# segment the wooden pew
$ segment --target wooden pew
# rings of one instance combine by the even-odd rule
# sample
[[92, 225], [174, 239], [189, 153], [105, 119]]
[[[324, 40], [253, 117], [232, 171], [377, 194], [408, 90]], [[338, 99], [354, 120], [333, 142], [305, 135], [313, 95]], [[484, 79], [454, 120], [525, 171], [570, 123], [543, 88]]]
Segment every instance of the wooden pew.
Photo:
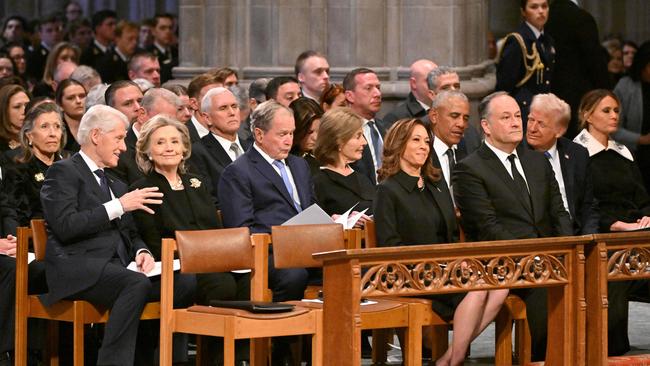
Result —
[[[591, 236], [552, 238], [455, 244], [443, 244], [390, 248], [375, 248], [359, 250], [344, 250], [314, 254], [315, 258], [324, 261], [324, 314], [325, 350], [337, 350], [324, 353], [324, 365], [360, 366], [360, 333], [361, 325], [359, 302], [362, 296], [411, 296], [507, 288], [547, 287], [549, 295], [549, 344], [546, 360], [546, 365], [585, 365], [585, 332], [586, 310], [584, 304], [584, 285], [585, 247], [592, 244]], [[468, 264], [466, 268], [461, 268], [462, 261]]]
[[586, 282], [587, 332], [586, 340], [587, 346], [587, 365], [608, 365], [608, 335], [607, 329], [608, 317], [607, 310], [608, 306], [607, 289], [607, 281], [620, 281], [646, 279], [650, 278], [650, 232], [644, 231], [640, 232], [600, 234], [593, 235], [594, 243], [586, 252]]

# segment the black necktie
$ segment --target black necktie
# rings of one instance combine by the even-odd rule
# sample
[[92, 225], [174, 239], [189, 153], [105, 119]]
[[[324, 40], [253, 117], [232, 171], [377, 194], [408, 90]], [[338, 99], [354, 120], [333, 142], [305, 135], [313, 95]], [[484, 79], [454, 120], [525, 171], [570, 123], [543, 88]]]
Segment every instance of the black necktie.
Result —
[[450, 177], [453, 172], [456, 164], [455, 155], [453, 148], [449, 148], [445, 153], [446, 157], [447, 156], [449, 164], [449, 169]]
[[[524, 179], [519, 172], [516, 166], [515, 161], [518, 157], [514, 154], [508, 155], [508, 159], [510, 162], [511, 167], [513, 182], [514, 180], [516, 190], [519, 192], [524, 202], [530, 204], [530, 196], [527, 185]], [[527, 208], [531, 209], [532, 205]]]
[[105, 174], [103, 170], [99, 169], [98, 169], [94, 171], [94, 174], [98, 176], [100, 180], [100, 187], [102, 191], [104, 194], [104, 202], [109, 202], [112, 198], [110, 191], [110, 188]]
[[[128, 252], [126, 244], [128, 242], [123, 236], [123, 234], [118, 225], [117, 220], [113, 220], [112, 224], [118, 231], [122, 240], [117, 244], [116, 251], [117, 256], [120, 260], [121, 263], [125, 266], [127, 266], [130, 258]], [[106, 176], [103, 170], [99, 169], [94, 171], [94, 174], [98, 176], [100, 181], [100, 187], [105, 197], [103, 198], [104, 202], [111, 201], [112, 197]]]
[[377, 130], [375, 126], [375, 121], [373, 120], [368, 121], [368, 125], [370, 129], [371, 138], [375, 155], [377, 166], [376, 168], [379, 169], [382, 163], [382, 154], [383, 148], [381, 139]]

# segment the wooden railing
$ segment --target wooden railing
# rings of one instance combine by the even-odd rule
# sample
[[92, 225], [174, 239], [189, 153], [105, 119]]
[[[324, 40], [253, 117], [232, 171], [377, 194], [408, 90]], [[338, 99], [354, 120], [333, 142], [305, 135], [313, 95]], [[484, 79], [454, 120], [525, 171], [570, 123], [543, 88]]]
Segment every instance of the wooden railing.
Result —
[[394, 296], [409, 296], [482, 290], [544, 287], [548, 289], [549, 313], [547, 365], [584, 365], [586, 350], [585, 339], [586, 321], [585, 280], [585, 248], [595, 245], [592, 236], [520, 240], [430, 245], [354, 250], [345, 250], [314, 254], [315, 258], [324, 261], [324, 314], [325, 350], [337, 350], [324, 352], [324, 364], [360, 366], [360, 301], [361, 297]]

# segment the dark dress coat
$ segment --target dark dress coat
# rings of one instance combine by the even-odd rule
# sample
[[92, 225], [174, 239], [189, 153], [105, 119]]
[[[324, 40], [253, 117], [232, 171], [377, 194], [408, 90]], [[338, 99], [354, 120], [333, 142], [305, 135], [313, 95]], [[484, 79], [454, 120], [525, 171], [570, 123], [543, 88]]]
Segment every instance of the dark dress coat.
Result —
[[365, 176], [353, 171], [349, 176], [344, 176], [332, 170], [322, 167], [314, 177], [314, 189], [317, 201], [319, 205], [328, 215], [341, 214], [345, 212], [356, 204], [354, 211], [361, 211], [368, 208], [366, 215], [372, 215], [373, 211], [372, 207], [376, 189], [374, 185]]
[[101, 76], [102, 82], [110, 84], [111, 83], [120, 80], [128, 80], [128, 61], [124, 61], [118, 53], [112, 48], [105, 54], [96, 60], [96, 69]]
[[412, 92], [409, 92], [408, 96], [404, 101], [400, 103], [392, 110], [382, 117], [382, 120], [384, 124], [384, 127], [387, 131], [397, 120], [405, 118], [416, 118], [421, 119], [427, 116], [427, 112], [417, 100]]
[[524, 84], [519, 87], [516, 86], [524, 77], [526, 73], [526, 67], [520, 45], [513, 37], [509, 37], [503, 47], [502, 56], [497, 65], [497, 81], [495, 90], [508, 92], [518, 102], [525, 128], [530, 104], [534, 95], [542, 93], [547, 93], [551, 91], [551, 83], [553, 75], [555, 57], [554, 40], [547, 34], [543, 34], [540, 39], [536, 39], [535, 35], [528, 25], [524, 22], [518, 27], [516, 31], [523, 39], [526, 46], [526, 53], [531, 55], [533, 46], [535, 44], [541, 60], [544, 66], [543, 70], [534, 73]]
[[[363, 151], [361, 159], [349, 165], [354, 169], [354, 170], [361, 174], [366, 176], [373, 184], [377, 184], [376, 169], [373, 162], [372, 155], [369, 145], [364, 145]], [[384, 123], [379, 119], [375, 117], [375, 125], [378, 130], [379, 134], [383, 137], [385, 134], [387, 129], [385, 127]]]

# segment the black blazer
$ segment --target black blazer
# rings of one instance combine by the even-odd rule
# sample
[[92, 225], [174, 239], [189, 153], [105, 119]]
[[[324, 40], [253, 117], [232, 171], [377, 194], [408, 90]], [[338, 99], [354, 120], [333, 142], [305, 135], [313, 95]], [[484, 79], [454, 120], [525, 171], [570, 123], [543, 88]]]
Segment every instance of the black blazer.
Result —
[[42, 80], [46, 61], [49, 54], [49, 51], [40, 44], [26, 52], [27, 74], [36, 80]]
[[92, 67], [96, 69], [99, 62], [102, 58], [109, 54], [108, 50], [107, 48], [107, 52], [102, 51], [95, 43], [93, 38], [93, 42], [87, 48], [83, 50], [80, 59], [80, 64], [86, 65]]
[[[421, 193], [417, 187], [418, 178], [410, 176], [402, 171], [378, 184], [374, 204], [374, 219], [376, 228], [377, 244], [381, 246], [395, 246], [419, 244], [450, 243], [458, 240], [457, 223], [453, 204], [445, 183], [441, 181], [435, 182], [425, 181], [425, 191]], [[433, 207], [427, 207], [426, 200], [422, 198], [422, 194], [431, 194], [434, 203]]]
[[365, 176], [355, 172], [346, 177], [329, 169], [321, 169], [314, 177], [314, 190], [318, 204], [324, 211], [330, 215], [344, 213], [354, 205], [359, 204], [353, 209], [357, 212], [368, 208], [367, 215], [372, 215], [372, 207], [376, 189], [374, 185]]
[[[49, 293], [42, 296], [42, 302], [47, 306], [90, 287], [96, 284], [106, 264], [120, 252], [118, 246], [123, 245], [128, 258], [122, 258], [123, 261], [133, 260], [138, 250], [148, 248], [138, 234], [136, 226], [130, 213], [124, 213], [120, 218], [110, 221], [104, 206], [103, 193], [94, 175], [78, 153], [68, 159], [55, 162], [48, 170], [41, 192], [41, 198], [48, 235], [46, 253], [46, 270]], [[127, 187], [120, 181], [107, 174], [108, 183], [114, 196], [119, 197], [127, 192]]]
[[[364, 175], [375, 185], [377, 184], [376, 175], [376, 170], [373, 162], [372, 155], [370, 150], [369, 145], [365, 145], [363, 151], [361, 159], [349, 165], [354, 169], [354, 170], [363, 175]], [[385, 135], [386, 131], [384, 124], [379, 118], [374, 118], [375, 124], [379, 132], [382, 137]]]
[[196, 142], [200, 141], [201, 138], [196, 129], [191, 119], [185, 124], [189, 132], [190, 140], [193, 145]]
[[172, 78], [172, 71], [173, 67], [178, 66], [179, 62], [178, 48], [174, 46], [170, 46], [168, 52], [164, 53], [159, 50], [153, 43], [147, 50], [153, 54], [157, 57], [160, 65], [160, 73], [161, 85]]
[[[517, 150], [530, 192], [530, 201], [527, 205], [523, 197], [517, 193], [511, 176], [493, 151], [484, 143], [480, 148], [457, 164], [452, 179], [455, 201], [462, 215], [462, 224], [468, 239], [475, 241], [517, 239], [573, 235], [573, 230], [569, 216], [564, 207], [557, 183], [551, 165], [541, 153], [519, 146]], [[532, 204], [532, 212], [526, 208]]]
[[111, 83], [118, 80], [128, 80], [128, 62], [124, 62], [113, 48], [96, 60], [96, 69], [101, 76], [102, 82], [110, 84]]
[[[255, 148], [251, 147], [245, 154], [226, 167], [220, 179], [218, 187], [219, 201], [225, 227], [249, 227], [252, 233], [269, 233], [272, 225], [280, 225], [298, 213], [280, 175], [275, 170], [261, 155]], [[303, 159], [290, 154], [285, 160], [291, 171], [298, 193], [302, 208], [305, 209], [315, 202], [312, 182], [307, 162]]]
[[[134, 216], [140, 235], [149, 248], [156, 259], [161, 260], [161, 238], [174, 238], [176, 230], [201, 230], [222, 228], [217, 216], [217, 211], [211, 199], [208, 187], [202, 182], [200, 177], [192, 174], [182, 174], [181, 179], [185, 189], [181, 191], [173, 191], [165, 177], [156, 172], [151, 172], [130, 186], [130, 190], [148, 187], [158, 187], [163, 194], [163, 203], [159, 205], [151, 205], [156, 214], [150, 214], [141, 210], [134, 211]], [[180, 194], [184, 194], [184, 199], [178, 199]]]
[[597, 201], [594, 197], [592, 176], [588, 151], [583, 147], [561, 136], [557, 141], [557, 147], [570, 214], [573, 219], [574, 235], [598, 233], [599, 225], [600, 216]]
[[536, 72], [522, 86], [518, 87], [515, 85], [524, 77], [526, 70], [520, 45], [513, 37], [509, 37], [504, 46], [501, 59], [498, 61], [496, 74], [497, 80], [495, 90], [500, 90], [508, 92], [518, 103], [520, 107], [523, 120], [526, 122], [530, 104], [534, 95], [541, 93], [548, 93], [551, 89], [551, 82], [554, 69], [555, 57], [554, 41], [550, 35], [545, 32], [544, 36], [543, 49], [542, 42], [538, 42], [533, 32], [525, 22], [520, 24], [516, 32], [521, 35], [526, 45], [527, 53], [531, 54], [533, 44], [537, 44], [537, 49], [544, 67], [543, 73], [540, 72], [541, 80]]
[[422, 118], [426, 116], [427, 112], [417, 100], [411, 91], [407, 97], [407, 99], [400, 103], [391, 111], [386, 114], [382, 119], [384, 126], [385, 130], [388, 130], [397, 120], [405, 118]]

